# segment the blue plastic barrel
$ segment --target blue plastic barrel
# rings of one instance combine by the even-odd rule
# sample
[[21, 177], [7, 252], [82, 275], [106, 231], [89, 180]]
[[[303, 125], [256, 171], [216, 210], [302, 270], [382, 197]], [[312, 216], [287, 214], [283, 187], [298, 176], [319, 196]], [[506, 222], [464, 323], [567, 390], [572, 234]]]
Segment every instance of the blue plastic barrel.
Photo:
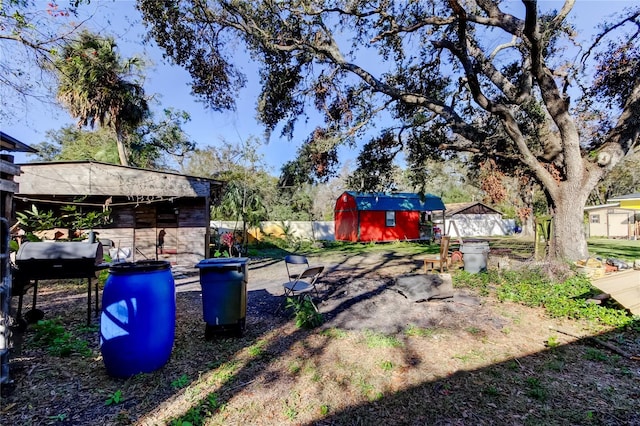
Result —
[[175, 332], [176, 305], [175, 286], [169, 262], [152, 260], [114, 264], [109, 269], [109, 274], [104, 287], [102, 299], [102, 311], [100, 325], [100, 347], [107, 373], [116, 377], [129, 377], [136, 374], [150, 372], [160, 368], [169, 360], [174, 342]]
[[241, 335], [245, 332], [247, 299], [247, 285], [248, 277], [247, 270], [248, 258], [213, 258], [200, 261], [196, 266], [200, 271], [200, 282], [202, 289], [203, 318], [206, 323], [205, 332], [205, 339], [209, 340], [219, 334], [230, 334]]

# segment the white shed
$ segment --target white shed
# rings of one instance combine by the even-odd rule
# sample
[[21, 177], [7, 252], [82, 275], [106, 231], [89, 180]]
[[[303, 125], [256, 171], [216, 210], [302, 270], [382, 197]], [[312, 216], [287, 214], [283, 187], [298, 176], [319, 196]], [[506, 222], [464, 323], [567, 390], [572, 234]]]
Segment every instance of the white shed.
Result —
[[502, 213], [480, 202], [471, 202], [469, 203], [464, 203], [446, 204], [445, 223], [445, 234], [455, 237], [489, 236], [508, 235], [512, 233], [516, 222], [512, 219], [506, 220], [502, 219]]

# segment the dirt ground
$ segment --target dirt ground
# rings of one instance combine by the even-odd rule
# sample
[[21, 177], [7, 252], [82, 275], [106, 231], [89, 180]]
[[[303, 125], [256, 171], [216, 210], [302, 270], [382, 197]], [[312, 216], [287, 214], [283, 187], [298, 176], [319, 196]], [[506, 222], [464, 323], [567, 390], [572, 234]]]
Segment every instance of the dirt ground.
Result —
[[[456, 321], [455, 317], [472, 318], [480, 314], [480, 300], [467, 292], [455, 291], [452, 298], [440, 299], [417, 303], [410, 300], [395, 288], [395, 278], [406, 275], [423, 275], [421, 263], [413, 259], [397, 257], [391, 253], [380, 253], [363, 256], [336, 257], [310, 260], [311, 265], [324, 265], [325, 270], [317, 285], [323, 301], [317, 305], [325, 318], [324, 328], [334, 327], [349, 330], [375, 330], [381, 333], [397, 333], [411, 325], [418, 327], [428, 327], [448, 321]], [[254, 308], [257, 316], [270, 316], [282, 301], [282, 284], [286, 275], [284, 264], [270, 260], [253, 260], [249, 272], [249, 315]], [[451, 276], [445, 273], [446, 278]]]
[[[1, 407], [2, 424], [22, 425], [41, 424], [160, 424], [180, 412], [177, 408], [166, 407], [166, 402], [175, 398], [175, 387], [170, 386], [185, 372], [190, 377], [206, 374], [206, 367], [224, 362], [215, 355], [215, 344], [240, 345], [244, 339], [255, 340], [279, 330], [285, 337], [294, 332], [288, 317], [277, 309], [282, 299], [282, 283], [287, 276], [283, 261], [272, 259], [252, 259], [249, 265], [246, 337], [237, 341], [228, 340], [213, 344], [205, 342], [201, 292], [198, 270], [174, 267], [177, 297], [176, 340], [171, 360], [160, 371], [130, 379], [113, 379], [106, 375], [100, 355], [96, 328], [99, 320], [92, 318], [94, 328], [86, 329], [85, 336], [95, 356], [89, 360], [79, 357], [57, 358], [27, 344], [33, 331], [26, 330], [24, 348], [13, 355], [10, 367], [14, 382], [10, 389], [4, 389]], [[414, 259], [383, 252], [379, 254], [310, 259], [311, 264], [324, 264], [325, 272], [319, 285], [324, 300], [318, 306], [325, 319], [322, 330], [336, 329], [394, 334], [410, 328], [452, 330], [445, 346], [418, 351], [414, 361], [404, 361], [409, 367], [428, 352], [428, 358], [452, 359], [451, 350], [473, 353], [480, 336], [503, 352], [528, 354], [545, 349], [544, 342], [552, 328], [565, 330], [566, 334], [559, 334], [559, 344], [578, 340], [568, 336], [582, 333], [581, 324], [544, 318], [537, 310], [520, 311], [515, 305], [490, 303], [471, 292], [455, 289], [451, 298], [419, 302], [411, 301], [396, 289], [396, 278], [405, 275], [422, 275], [422, 264]], [[58, 318], [69, 328], [82, 329], [86, 316], [86, 285], [61, 285], [55, 282], [42, 281], [38, 297], [38, 307], [44, 311], [47, 319]], [[247, 383], [268, 381], [275, 387], [290, 386], [290, 381], [279, 382], [266, 371], [247, 372]], [[118, 389], [126, 389], [127, 397], [117, 408], [103, 402]], [[440, 367], [445, 376], [456, 369], [449, 361], [440, 366], [432, 366], [429, 374], [435, 374]], [[403, 383], [425, 379], [416, 370], [416, 377], [404, 377]], [[248, 389], [248, 398], [263, 398], [258, 390]], [[273, 356], [288, 357], [287, 351], [272, 349]], [[276, 424], [284, 421], [276, 419], [272, 423], [265, 418], [259, 424]], [[289, 424], [305, 424], [299, 418]], [[359, 355], [353, 352], [350, 357], [357, 359]], [[237, 418], [233, 421], [229, 423], [242, 424]]]

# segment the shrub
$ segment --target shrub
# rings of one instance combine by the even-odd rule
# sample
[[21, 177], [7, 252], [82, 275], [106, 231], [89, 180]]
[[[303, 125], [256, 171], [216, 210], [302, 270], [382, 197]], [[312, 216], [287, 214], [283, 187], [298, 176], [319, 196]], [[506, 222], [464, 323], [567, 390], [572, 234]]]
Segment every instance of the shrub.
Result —
[[[475, 288], [482, 295], [489, 295], [493, 287], [496, 297], [501, 301], [510, 301], [533, 307], [543, 307], [551, 317], [591, 320], [609, 326], [634, 326], [634, 318], [622, 310], [607, 306], [590, 303], [587, 299], [597, 292], [588, 278], [582, 275], [570, 275], [562, 280], [554, 280], [548, 272], [543, 270], [539, 265], [516, 270], [498, 271], [490, 271], [485, 274], [470, 274], [462, 271], [454, 276], [454, 285], [461, 287]], [[567, 272], [562, 267], [558, 271]], [[563, 276], [559, 273], [555, 276]]]
[[300, 298], [288, 297], [286, 303], [286, 308], [293, 308], [296, 324], [296, 326], [300, 328], [305, 328], [309, 329], [314, 328], [322, 324], [324, 320], [322, 314], [318, 312], [317, 308], [308, 294]]

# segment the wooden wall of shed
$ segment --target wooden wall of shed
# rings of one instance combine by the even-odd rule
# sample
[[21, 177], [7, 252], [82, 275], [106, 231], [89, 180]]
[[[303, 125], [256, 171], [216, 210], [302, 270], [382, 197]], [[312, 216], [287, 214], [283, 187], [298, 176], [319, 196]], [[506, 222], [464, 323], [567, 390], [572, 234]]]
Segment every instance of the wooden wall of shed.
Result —
[[[189, 198], [160, 203], [142, 204], [135, 206], [114, 207], [112, 213], [113, 223], [109, 226], [99, 230], [99, 239], [110, 239], [116, 247], [125, 248], [131, 248], [134, 261], [148, 259], [166, 260], [173, 264], [192, 266], [204, 258], [208, 257], [208, 239], [209, 219], [208, 210], [205, 206], [206, 200], [202, 198]], [[158, 238], [160, 230], [165, 230], [163, 251], [157, 250]]]
[[[132, 204], [127, 197], [111, 197], [111, 224], [94, 228], [100, 240], [111, 240], [115, 248], [130, 249], [132, 254], [130, 261], [149, 259], [167, 260], [173, 264], [192, 265], [207, 257], [209, 252], [209, 231], [210, 221], [208, 200], [203, 197], [178, 198], [159, 202]], [[73, 203], [74, 197], [49, 197], [54, 203], [48, 202], [36, 203], [41, 210], [59, 209], [60, 203], [68, 202]], [[93, 209], [101, 209], [100, 205], [104, 202], [104, 197], [89, 197], [84, 200], [85, 203], [94, 203]], [[162, 252], [157, 249], [159, 232], [164, 229], [166, 233]], [[33, 201], [21, 201], [21, 209], [29, 209]]]
[[18, 190], [18, 185], [13, 179], [20, 174], [20, 167], [13, 163], [14, 158], [12, 155], [4, 154], [0, 154], [0, 194], [2, 210], [2, 217], [7, 218], [12, 226], [15, 217], [14, 213], [13, 196]]
[[208, 257], [208, 253], [209, 245], [206, 236], [206, 229], [201, 227], [181, 227], [178, 237], [177, 244], [177, 264], [188, 266], [193, 266], [201, 260]]

